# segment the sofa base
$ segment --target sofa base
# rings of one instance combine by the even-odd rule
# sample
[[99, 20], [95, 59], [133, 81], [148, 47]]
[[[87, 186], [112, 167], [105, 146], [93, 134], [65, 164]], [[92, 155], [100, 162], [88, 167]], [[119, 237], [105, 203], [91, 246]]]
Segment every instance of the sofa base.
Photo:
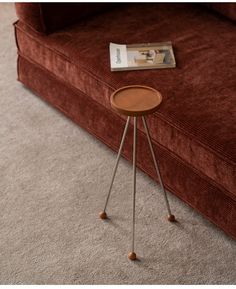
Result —
[[[120, 140], [125, 123], [125, 121], [115, 113], [109, 110], [98, 103], [88, 96], [58, 79], [47, 70], [20, 56], [18, 58], [18, 80], [33, 91], [62, 112], [71, 119], [115, 151], [118, 151]], [[222, 189], [207, 181], [207, 177], [191, 167], [171, 152], [159, 144], [155, 142], [154, 148], [159, 160], [165, 186], [170, 191], [222, 229], [236, 240], [236, 202], [224, 193]], [[138, 131], [138, 154], [137, 166], [143, 171], [157, 181], [155, 170], [152, 164], [151, 157], [145, 135], [140, 131]], [[132, 129], [129, 128], [126, 141], [124, 146], [123, 155], [128, 160], [132, 160]], [[44, 83], [43, 87], [40, 83]]]

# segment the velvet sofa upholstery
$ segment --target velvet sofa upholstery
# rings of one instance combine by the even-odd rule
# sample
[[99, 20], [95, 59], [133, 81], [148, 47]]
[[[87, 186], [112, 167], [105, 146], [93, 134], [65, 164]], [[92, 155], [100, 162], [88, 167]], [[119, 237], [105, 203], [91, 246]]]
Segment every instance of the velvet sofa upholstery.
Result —
[[100, 13], [117, 5], [118, 4], [112, 3], [109, 4], [96, 2], [92, 5], [87, 3], [73, 3], [73, 5], [70, 3], [60, 3], [59, 5], [54, 3], [16, 3], [15, 5], [18, 18], [32, 29], [38, 32], [44, 33], [48, 34], [84, 19], [95, 14]]
[[206, 3], [206, 4], [209, 8], [214, 10], [228, 18], [234, 21], [236, 21], [236, 4], [234, 3]]
[[[139, 84], [151, 86], [159, 90], [163, 96], [163, 102], [157, 112], [147, 118], [155, 148], [159, 155], [165, 185], [168, 189], [236, 239], [236, 132], [235, 128], [236, 112], [236, 57], [232, 51], [236, 51], [236, 25], [231, 19], [221, 16], [203, 5], [189, 4], [124, 4], [118, 7], [109, 7], [109, 4], [104, 4], [104, 10], [91, 4], [91, 12], [67, 24], [67, 16], [62, 16], [61, 24], [56, 20], [55, 24], [42, 29], [33, 14], [37, 5], [44, 9], [44, 15], [50, 15], [45, 4], [28, 4], [27, 18], [21, 2], [16, 7], [20, 19], [15, 25], [16, 38], [18, 50], [18, 79], [24, 84], [113, 149], [117, 151], [125, 119], [113, 112], [110, 106], [109, 97], [114, 90], [124, 85]], [[171, 40], [173, 44], [177, 63], [176, 69], [116, 72], [110, 72], [108, 42], [123, 43], [157, 42]], [[141, 123], [138, 123], [138, 166], [149, 175], [156, 179], [154, 170]], [[124, 156], [130, 160], [132, 149], [132, 136], [130, 130], [124, 150]], [[32, 8], [32, 17], [28, 17]], [[49, 19], [44, 23], [51, 23]]]

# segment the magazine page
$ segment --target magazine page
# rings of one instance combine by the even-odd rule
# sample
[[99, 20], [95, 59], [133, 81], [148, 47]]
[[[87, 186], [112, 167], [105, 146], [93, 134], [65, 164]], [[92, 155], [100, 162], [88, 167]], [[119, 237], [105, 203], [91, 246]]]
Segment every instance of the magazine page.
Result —
[[128, 67], [127, 50], [127, 49], [126, 45], [117, 44], [113, 43], [110, 43], [110, 57], [111, 69], [123, 68]]
[[148, 43], [127, 45], [121, 44], [110, 43], [110, 51], [111, 71], [132, 70], [155, 69], [168, 68], [172, 68], [176, 67], [176, 64], [172, 46], [172, 44], [169, 40], [169, 42], [153, 43]]
[[153, 66], [157, 67], [158, 65], [160, 66], [170, 62], [170, 57], [169, 48], [163, 46], [163, 47], [155, 45], [147, 44], [140, 45], [142, 44], [138, 45], [132, 46], [127, 47], [128, 62], [128, 66], [131, 67], [148, 67]]

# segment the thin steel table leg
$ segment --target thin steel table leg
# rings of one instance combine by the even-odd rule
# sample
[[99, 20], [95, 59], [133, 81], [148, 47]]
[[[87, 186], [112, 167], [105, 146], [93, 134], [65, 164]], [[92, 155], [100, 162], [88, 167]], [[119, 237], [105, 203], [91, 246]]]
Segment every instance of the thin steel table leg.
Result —
[[159, 179], [160, 184], [165, 200], [169, 216], [168, 215], [168, 219], [170, 222], [174, 222], [175, 221], [175, 217], [176, 216], [172, 215], [169, 203], [167, 196], [167, 194], [163, 184], [161, 175], [159, 167], [157, 163], [157, 162], [153, 148], [150, 136], [149, 130], [147, 125], [146, 120], [144, 116], [142, 116], [143, 123], [146, 133], [152, 156], [154, 163], [155, 168]]
[[135, 239], [135, 206], [136, 188], [136, 156], [137, 138], [137, 119], [138, 118], [134, 117], [134, 124], [133, 143], [133, 207], [132, 226], [132, 244], [131, 251], [128, 256], [128, 257], [130, 260], [134, 260], [136, 259], [136, 255], [134, 251]]
[[111, 191], [113, 184], [117, 169], [121, 154], [124, 142], [127, 132], [130, 120], [130, 116], [128, 116], [126, 124], [124, 130], [120, 145], [119, 150], [117, 155], [115, 167], [114, 166], [112, 178], [109, 189], [105, 204], [104, 209], [105, 210], [100, 213], [100, 218], [102, 219], [106, 219], [107, 217], [106, 210], [108, 203], [111, 192]]

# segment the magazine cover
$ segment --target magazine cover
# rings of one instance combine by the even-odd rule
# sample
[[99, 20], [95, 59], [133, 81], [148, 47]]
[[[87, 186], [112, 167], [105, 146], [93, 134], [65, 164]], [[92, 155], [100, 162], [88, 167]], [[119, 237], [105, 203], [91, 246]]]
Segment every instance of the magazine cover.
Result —
[[164, 42], [162, 43], [154, 43], [134, 44], [130, 45], [110, 43], [110, 57], [111, 71], [133, 70], [148, 69], [171, 68], [176, 67], [176, 63], [171, 42]]

